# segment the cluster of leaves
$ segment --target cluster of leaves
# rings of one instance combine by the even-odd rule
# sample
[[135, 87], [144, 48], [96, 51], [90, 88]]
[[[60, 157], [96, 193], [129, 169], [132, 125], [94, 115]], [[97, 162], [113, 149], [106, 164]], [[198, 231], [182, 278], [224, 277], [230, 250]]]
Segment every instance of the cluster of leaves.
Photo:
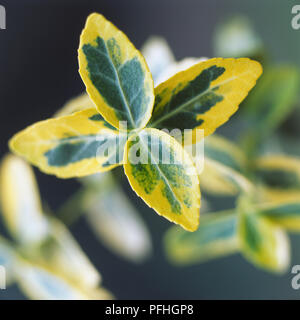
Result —
[[[202, 187], [209, 195], [237, 197], [236, 208], [222, 212], [203, 214], [199, 229], [191, 234], [174, 227], [167, 232], [165, 239], [166, 252], [171, 260], [176, 263], [187, 264], [205, 261], [209, 259], [239, 251], [251, 262], [257, 266], [273, 272], [284, 272], [290, 264], [290, 246], [286, 232], [300, 232], [300, 164], [298, 143], [294, 144], [285, 133], [282, 123], [293, 117], [299, 100], [299, 71], [296, 66], [288, 64], [275, 64], [270, 61], [269, 55], [247, 19], [241, 17], [236, 17], [219, 27], [216, 33], [215, 42], [216, 55], [226, 56], [246, 56], [259, 59], [264, 67], [264, 73], [254, 89], [242, 106], [238, 117], [231, 124], [235, 135], [231, 140], [215, 135], [206, 139], [205, 152], [206, 159], [205, 169], [200, 177]], [[284, 151], [289, 147], [289, 155]]]
[[[183, 227], [173, 226], [167, 233], [165, 239], [166, 251], [172, 262], [189, 264], [241, 251], [247, 259], [256, 265], [272, 271], [284, 271], [289, 264], [289, 243], [285, 231], [300, 231], [300, 160], [294, 156], [284, 154], [280, 148], [281, 136], [274, 136], [274, 131], [292, 111], [298, 94], [299, 78], [298, 71], [291, 65], [271, 65], [261, 41], [250, 27], [248, 22], [241, 18], [234, 19], [217, 31], [216, 44], [216, 55], [226, 57], [217, 59], [189, 58], [177, 62], [164, 41], [156, 38], [149, 40], [142, 50], [144, 56], [132, 45], [125, 35], [101, 15], [93, 14], [88, 19], [80, 39], [79, 56], [80, 74], [88, 92], [66, 104], [52, 119], [37, 123], [18, 133], [10, 142], [11, 150], [46, 172], [62, 178], [79, 177], [83, 187], [60, 209], [65, 220], [72, 221], [76, 212], [86, 212], [91, 225], [104, 244], [117, 253], [131, 260], [140, 261], [151, 252], [151, 240], [145, 225], [121, 191], [111, 173], [106, 172], [121, 164], [132, 188], [143, 200], [159, 214]], [[205, 166], [203, 172], [197, 172], [197, 160], [184, 147], [181, 140], [177, 140], [160, 129], [204, 129], [205, 141]], [[208, 194], [237, 197], [236, 207], [231, 210], [202, 214], [199, 227], [200, 189], [199, 180], [203, 190]], [[260, 64], [243, 56], [259, 60], [264, 66], [264, 73], [257, 86], [241, 107], [240, 117], [232, 120], [230, 124], [238, 141], [233, 141], [212, 133], [233, 115], [261, 74]], [[156, 140], [161, 150], [168, 150], [179, 162], [168, 164], [152, 153], [148, 143]], [[146, 163], [131, 163], [129, 154], [137, 152], [136, 145], [139, 141], [139, 154], [147, 154], [151, 159]], [[105, 156], [97, 157], [97, 149], [104, 146], [108, 147]], [[5, 250], [15, 257], [19, 249]], [[31, 262], [37, 258], [24, 258], [22, 248], [22, 259]], [[17, 229], [16, 236], [23, 231]], [[38, 235], [40, 231], [29, 232]]]
[[[232, 59], [216, 58], [200, 62], [174, 75], [154, 88], [152, 76], [143, 57], [123, 33], [101, 15], [92, 13], [88, 18], [80, 38], [79, 55], [79, 71], [91, 101], [81, 107], [78, 112], [36, 123], [14, 136], [10, 142], [11, 150], [46, 172], [64, 178], [81, 177], [109, 170], [119, 165], [123, 165], [125, 173], [133, 190], [151, 207], [159, 214], [189, 231], [194, 231], [199, 227], [200, 190], [197, 169], [191, 156], [182, 145], [182, 140], [178, 141], [161, 129], [193, 129], [192, 137], [196, 129], [203, 129], [205, 137], [211, 134], [234, 114], [262, 72], [261, 64], [248, 58]], [[174, 161], [165, 164], [162, 154], [169, 154]], [[107, 150], [97, 156], [99, 148]], [[132, 162], [131, 158], [141, 158], [139, 162]], [[154, 153], [152, 149], [154, 144], [159, 153]]]
[[101, 276], [77, 243], [71, 234], [61, 221], [55, 218], [53, 214], [44, 214], [36, 181], [31, 167], [24, 160], [9, 154], [2, 160], [0, 171], [0, 185], [1, 213], [11, 239], [0, 238], [0, 264], [5, 267], [7, 285], [16, 282], [25, 295], [32, 299], [61, 299], [65, 300], [84, 299], [109, 299], [113, 296], [101, 287]]

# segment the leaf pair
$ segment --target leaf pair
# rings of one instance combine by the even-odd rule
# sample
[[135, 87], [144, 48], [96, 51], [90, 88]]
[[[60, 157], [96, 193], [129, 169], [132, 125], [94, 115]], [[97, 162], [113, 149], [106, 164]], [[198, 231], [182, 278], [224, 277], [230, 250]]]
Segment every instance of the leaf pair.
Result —
[[170, 228], [166, 234], [165, 239], [165, 249], [169, 259], [177, 264], [189, 264], [206, 261], [238, 252], [239, 246], [237, 235], [237, 217], [234, 210], [228, 211], [213, 213], [207, 213], [202, 216], [200, 225], [197, 231], [190, 233], [175, 226]]
[[68, 299], [109, 298], [109, 294], [99, 287], [101, 277], [65, 226], [54, 218], [44, 215], [36, 182], [33, 172], [26, 162], [12, 155], [8, 155], [3, 159], [0, 170], [0, 192], [2, 215], [7, 228], [15, 242], [12, 244], [0, 237], [0, 263], [8, 268], [10, 281], [15, 280], [21, 287], [25, 294], [34, 299]]
[[290, 201], [297, 201], [300, 197], [300, 161], [298, 157], [280, 154], [269, 154], [258, 157], [254, 160], [248, 161], [245, 153], [238, 146], [224, 138], [214, 135], [205, 140], [205, 158], [204, 169], [200, 176], [203, 189], [209, 193], [220, 195], [235, 196], [240, 192], [256, 194], [257, 201], [264, 202], [270, 201], [274, 203]]
[[205, 261], [238, 252], [241, 252], [249, 261], [257, 266], [270, 271], [277, 272], [285, 272], [290, 262], [290, 242], [285, 231], [300, 232], [300, 202], [287, 202], [279, 204], [266, 204], [254, 205], [249, 199], [242, 197], [239, 201], [236, 209], [222, 212], [212, 213], [205, 214], [202, 218], [202, 222], [198, 230], [193, 233], [189, 233], [175, 226], [169, 229], [165, 237], [165, 246], [166, 252], [171, 261], [178, 264], [190, 264]]
[[285, 231], [280, 225], [271, 220], [266, 218], [263, 210], [253, 204], [246, 198], [240, 198], [237, 209], [238, 213], [238, 235], [240, 244], [240, 248], [245, 257], [258, 266], [270, 271], [279, 272], [286, 271], [289, 265], [290, 259], [290, 247], [289, 240]]
[[[260, 64], [248, 59], [224, 59], [218, 58], [195, 64], [190, 68], [177, 74], [154, 89], [152, 77], [144, 59], [124, 34], [101, 15], [92, 14], [88, 18], [80, 39], [79, 55], [79, 70], [88, 94], [96, 108], [92, 107], [71, 115], [43, 121], [28, 128], [16, 135], [10, 142], [11, 149], [47, 173], [54, 174], [61, 178], [79, 177], [111, 169], [120, 164], [124, 164], [124, 170], [133, 189], [151, 207], [159, 214], [190, 231], [196, 230], [199, 223], [200, 194], [198, 177], [192, 159], [180, 144], [168, 134], [154, 128], [171, 130], [175, 128], [182, 130], [187, 129], [192, 130], [195, 135], [197, 129], [204, 129], [205, 136], [211, 134], [231, 116], [238, 108], [239, 103], [244, 99], [262, 72]], [[173, 161], [165, 163], [162, 159], [161, 155], [167, 153]], [[132, 158], [146, 159], [151, 160], [146, 163], [140, 160], [133, 162]], [[159, 153], [152, 152], [153, 145]]]
[[241, 248], [245, 256], [255, 264], [261, 267], [272, 271], [279, 272], [286, 271], [290, 262], [290, 243], [286, 231], [300, 233], [300, 205], [298, 196], [297, 202], [296, 200], [277, 203], [272, 203], [255, 205], [247, 200], [241, 199], [238, 206], [239, 218], [239, 233]]

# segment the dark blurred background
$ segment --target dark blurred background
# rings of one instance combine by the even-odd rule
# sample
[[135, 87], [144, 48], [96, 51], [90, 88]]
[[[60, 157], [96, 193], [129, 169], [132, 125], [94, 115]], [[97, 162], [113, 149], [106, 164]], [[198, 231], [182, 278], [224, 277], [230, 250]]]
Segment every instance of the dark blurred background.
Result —
[[[0, 0], [0, 4], [5, 6], [7, 14], [7, 30], [0, 30], [0, 105], [1, 121], [0, 132], [1, 142], [0, 149], [1, 157], [8, 151], [7, 141], [14, 133], [35, 122], [49, 117], [70, 98], [82, 92], [84, 88], [78, 73], [77, 50], [80, 34], [88, 14], [95, 11], [103, 14], [129, 36], [138, 49], [150, 35], [159, 35], [166, 38], [178, 59], [188, 56], [212, 56], [212, 38], [216, 25], [233, 14], [241, 13], [249, 17], [275, 60], [300, 63], [300, 32], [291, 28], [291, 9], [298, 1], [268, 0], [228, 0], [224, 1], [208, 0], [126, 0]], [[300, 298], [300, 291], [293, 290], [290, 283], [292, 276], [289, 272], [282, 276], [273, 275], [257, 269], [246, 261], [241, 256], [237, 255], [190, 267], [174, 267], [166, 261], [161, 244], [162, 235], [170, 225], [167, 221], [158, 216], [131, 192], [125, 179], [123, 185], [128, 195], [139, 209], [150, 229], [154, 243], [154, 253], [151, 259], [140, 265], [131, 264], [112, 254], [100, 244], [82, 218], [72, 226], [71, 230], [83, 249], [103, 275], [104, 285], [120, 299], [277, 299]], [[75, 180], [61, 180], [36, 171], [41, 192], [44, 199], [54, 211], [79, 187]], [[0, 299], [24, 299], [23, 294], [14, 286], [0, 292]], [[300, 237], [294, 236], [292, 240], [292, 265], [300, 263]], [[212, 202], [213, 209], [221, 209], [231, 205], [230, 199], [218, 198]]]

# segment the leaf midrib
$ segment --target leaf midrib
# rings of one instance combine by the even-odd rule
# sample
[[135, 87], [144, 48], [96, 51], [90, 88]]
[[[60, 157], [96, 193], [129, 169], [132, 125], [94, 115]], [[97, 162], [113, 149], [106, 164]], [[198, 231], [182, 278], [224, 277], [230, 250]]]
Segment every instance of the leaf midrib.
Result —
[[[136, 124], [133, 118], [129, 104], [125, 95], [124, 94], [123, 90], [124, 90], [121, 84], [120, 77], [119, 79], [118, 69], [114, 63], [109, 51], [106, 44], [106, 41], [103, 41], [105, 46], [106, 51], [109, 58], [109, 61], [112, 66], [116, 76], [119, 88], [119, 90], [123, 99], [123, 100], [125, 103], [126, 110], [129, 116], [129, 121], [130, 119], [131, 125], [135, 128], [136, 128]], [[121, 65], [121, 66], [122, 67], [124, 64]]]
[[[235, 76], [234, 76], [222, 82], [217, 85], [210, 87], [204, 91], [194, 97], [190, 100], [186, 102], [172, 111], [166, 114], [153, 123], [151, 123], [151, 126], [154, 127], [158, 124], [166, 119], [167, 119], [178, 113], [188, 105], [193, 103], [194, 102], [202, 96], [220, 86], [221, 85], [223, 85], [239, 77]], [[173, 93], [170, 99], [170, 101], [173, 97], [174, 95]], [[242, 76], [244, 74], [242, 74], [238, 76]]]
[[158, 170], [159, 173], [165, 182], [169, 189], [172, 193], [176, 200], [181, 204], [181, 202], [177, 197], [172, 188], [169, 182], [168, 181], [167, 177], [165, 175], [161, 170], [158, 163], [155, 160], [153, 155], [147, 146], [144, 142], [142, 136], [140, 136], [142, 145], [147, 149], [148, 156], [149, 154], [151, 158], [149, 159], [153, 159], [153, 161]]

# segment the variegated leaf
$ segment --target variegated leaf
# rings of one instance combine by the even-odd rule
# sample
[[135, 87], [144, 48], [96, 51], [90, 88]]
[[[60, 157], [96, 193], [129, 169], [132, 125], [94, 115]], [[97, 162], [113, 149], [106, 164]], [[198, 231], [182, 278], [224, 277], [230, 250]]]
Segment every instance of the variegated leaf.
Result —
[[300, 201], [298, 202], [286, 202], [275, 205], [276, 204], [271, 204], [264, 206], [260, 209], [261, 211], [261, 215], [269, 219], [280, 226], [283, 227], [289, 231], [298, 232], [300, 231]]
[[289, 264], [290, 258], [290, 254], [289, 241], [287, 236], [283, 229], [276, 224], [261, 216], [257, 208], [256, 208], [249, 202], [244, 199], [239, 203], [237, 211], [238, 210], [239, 215], [238, 222], [238, 232], [240, 247], [244, 256], [257, 266], [274, 272], [282, 272], [286, 270]]
[[278, 202], [297, 201], [300, 199], [300, 159], [296, 157], [281, 155], [267, 155], [257, 159], [255, 163], [255, 174], [257, 182], [261, 184], [261, 196], [266, 201]]
[[3, 218], [6, 225], [12, 236], [18, 241], [24, 245], [38, 243], [44, 239], [48, 235], [49, 229], [45, 216], [43, 216], [39, 193], [37, 185], [32, 169], [24, 160], [12, 155], [7, 155], [2, 161], [0, 172], [0, 194]]
[[169, 135], [156, 129], [145, 129], [136, 134], [131, 136], [127, 142], [124, 154], [124, 166], [125, 172], [133, 190], [151, 207], [159, 214], [171, 221], [181, 225], [184, 228], [190, 231], [195, 231], [199, 223], [200, 191], [199, 186], [199, 182], [196, 169], [190, 157], [176, 140]]
[[153, 81], [149, 70], [143, 57], [123, 33], [101, 15], [93, 13], [88, 17], [85, 28], [81, 34], [79, 52], [79, 71], [88, 93], [98, 110], [107, 121], [115, 127], [121, 129], [125, 129], [123, 125], [118, 122], [122, 121], [126, 121], [127, 129], [143, 128], [150, 119], [153, 107], [154, 97]]
[[33, 250], [33, 248], [27, 248], [27, 250], [23, 250], [23, 254], [26, 254], [27, 260], [34, 261], [42, 265], [46, 264], [49, 269], [69, 281], [82, 288], [94, 288], [98, 286], [101, 280], [101, 276], [68, 230], [59, 220], [53, 218], [49, 219], [50, 229], [50, 233], [49, 237]]
[[113, 127], [103, 120], [102, 116], [93, 108], [91, 108], [74, 114], [53, 119], [42, 121], [31, 126], [20, 132], [13, 137], [10, 142], [10, 147], [12, 151], [21, 156], [31, 163], [37, 166], [46, 173], [55, 175], [62, 178], [79, 177], [103, 171], [109, 170], [122, 163], [124, 145], [127, 139], [127, 135], [118, 131]]
[[205, 191], [215, 194], [234, 196], [240, 191], [251, 192], [252, 186], [249, 180], [245, 176], [247, 162], [245, 156], [242, 151], [238, 146], [222, 137], [215, 135], [208, 137], [205, 141], [204, 164], [204, 168], [200, 176], [201, 181], [201, 185]]
[[191, 264], [197, 262], [204, 262], [210, 259], [216, 258], [236, 252], [239, 248], [237, 238], [237, 217], [236, 213], [232, 211], [227, 212], [209, 213], [201, 217], [201, 222], [198, 230], [192, 233], [186, 231], [176, 226], [170, 228], [167, 233], [165, 239], [165, 246], [166, 252], [171, 261], [180, 264]]
[[254, 61], [247, 59], [230, 59], [214, 58], [197, 64], [188, 69], [177, 74], [165, 82], [156, 87], [155, 92], [155, 103], [152, 117], [149, 126], [170, 129], [176, 128], [181, 129], [204, 129], [204, 135], [206, 136], [212, 133], [220, 126], [228, 120], [230, 116], [236, 112], [240, 103], [247, 95], [250, 89], [255, 85], [257, 78], [261, 75], [262, 71], [261, 65]]
[[93, 230], [103, 244], [118, 255], [135, 262], [141, 262], [150, 255], [152, 248], [150, 235], [147, 227], [137, 211], [128, 200], [109, 172], [100, 174], [106, 176], [99, 178], [100, 182], [96, 185], [95, 183], [86, 186], [83, 201], [85, 208], [86, 216]]
[[18, 263], [16, 267], [18, 271], [17, 274], [17, 280], [21, 290], [22, 290], [27, 297], [34, 300], [104, 300], [111, 299], [112, 295], [104, 289], [100, 288], [91, 288], [81, 287], [69, 281], [60, 275], [57, 274], [50, 269], [45, 265], [36, 264], [22, 259]]

